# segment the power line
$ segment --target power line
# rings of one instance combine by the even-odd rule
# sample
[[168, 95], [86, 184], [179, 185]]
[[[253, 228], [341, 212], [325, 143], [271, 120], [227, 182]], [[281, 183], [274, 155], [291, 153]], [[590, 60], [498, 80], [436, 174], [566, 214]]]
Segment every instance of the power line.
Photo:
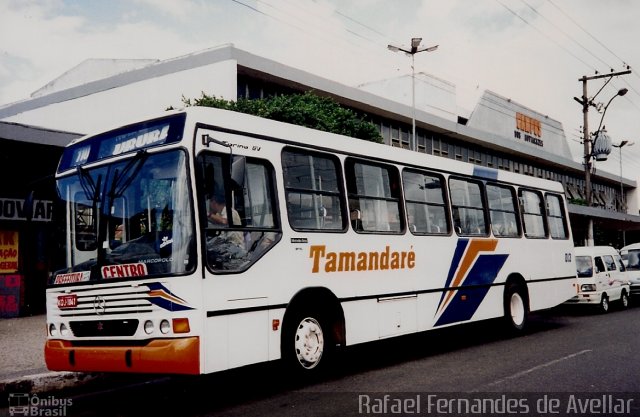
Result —
[[593, 35], [563, 10], [558, 6], [551, 0], [546, 0], [559, 11], [567, 18], [594, 40], [619, 60], [623, 65], [627, 65], [625, 61], [617, 55], [609, 48], [602, 42]]
[[581, 62], [595, 71], [596, 69], [569, 50], [552, 38], [539, 29], [506, 5], [499, 0], [494, 0], [506, 9], [515, 16], [521, 20], [535, 30], [540, 34], [555, 44], [577, 60]]
[[[570, 21], [581, 30], [622, 63], [623, 66], [629, 69], [631, 68], [627, 61], [623, 59], [596, 37], [585, 28], [567, 13], [563, 10], [551, 0], [547, 0], [548, 2]], [[628, 81], [624, 79], [624, 83], [636, 94], [640, 97], [640, 92]], [[634, 71], [632, 73], [636, 78], [640, 79], [640, 75]], [[604, 63], [608, 68], [612, 68], [612, 66], [607, 64], [599, 58], [595, 57], [599, 60]], [[640, 109], [635, 103], [631, 102], [636, 108]], [[627, 97], [628, 102], [632, 101]], [[592, 53], [593, 57], [595, 55]]]
[[592, 51], [584, 46], [567, 33], [546, 17], [543, 15], [535, 8], [524, 0], [520, 0], [535, 13], [542, 18], [548, 22], [567, 38], [572, 41], [584, 50], [602, 63], [607, 67], [611, 68], [613, 67], [599, 57], [595, 55]]

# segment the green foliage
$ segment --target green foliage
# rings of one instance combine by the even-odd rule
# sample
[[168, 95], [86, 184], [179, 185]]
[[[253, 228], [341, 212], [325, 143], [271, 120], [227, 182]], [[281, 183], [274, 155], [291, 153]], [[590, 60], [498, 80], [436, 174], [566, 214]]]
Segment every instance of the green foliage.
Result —
[[587, 204], [586, 200], [579, 198], [574, 198], [568, 200], [570, 204], [578, 205], [587, 206]]
[[185, 106], [198, 106], [211, 107], [235, 111], [324, 131], [353, 137], [379, 143], [384, 142], [376, 126], [369, 122], [352, 110], [344, 108], [330, 98], [321, 97], [310, 92], [299, 94], [273, 96], [262, 99], [253, 99], [241, 98], [234, 102], [207, 95], [203, 92], [200, 98], [190, 99], [183, 97], [182, 100]]

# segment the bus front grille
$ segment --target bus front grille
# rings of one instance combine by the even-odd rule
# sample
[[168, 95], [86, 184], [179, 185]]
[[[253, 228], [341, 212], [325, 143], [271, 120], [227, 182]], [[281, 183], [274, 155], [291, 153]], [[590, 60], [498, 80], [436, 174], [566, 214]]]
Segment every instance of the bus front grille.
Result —
[[77, 337], [115, 336], [133, 336], [136, 332], [139, 322], [137, 319], [123, 319], [119, 320], [102, 320], [80, 321], [73, 321], [69, 322], [72, 333]]

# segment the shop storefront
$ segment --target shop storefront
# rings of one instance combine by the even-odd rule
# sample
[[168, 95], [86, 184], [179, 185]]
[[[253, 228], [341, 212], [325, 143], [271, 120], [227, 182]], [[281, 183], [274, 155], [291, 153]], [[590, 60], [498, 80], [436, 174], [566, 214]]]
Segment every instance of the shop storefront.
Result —
[[[78, 135], [13, 124], [0, 123], [0, 230], [0, 318], [14, 317], [45, 312], [45, 288], [50, 271], [56, 267], [55, 262], [56, 241], [52, 222], [55, 187], [53, 177], [63, 146]], [[34, 192], [32, 204], [27, 203], [30, 192]], [[31, 209], [31, 216], [26, 215]]]

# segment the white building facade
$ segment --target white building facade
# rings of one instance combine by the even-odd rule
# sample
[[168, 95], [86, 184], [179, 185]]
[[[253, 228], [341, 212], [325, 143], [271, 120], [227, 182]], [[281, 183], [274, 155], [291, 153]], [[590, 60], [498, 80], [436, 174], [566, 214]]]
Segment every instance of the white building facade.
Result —
[[[411, 77], [406, 77], [351, 87], [248, 53], [231, 45], [222, 46], [167, 60], [88, 60], [54, 80], [25, 100], [0, 106], [0, 142], [29, 141], [15, 136], [9, 126], [51, 132], [51, 145], [59, 147], [71, 138], [159, 115], [169, 107], [182, 108], [182, 98], [199, 98], [202, 93], [236, 101], [239, 97], [258, 98], [274, 94], [286, 94], [313, 91], [319, 95], [330, 97], [341, 104], [358, 112], [378, 126], [386, 144], [408, 147], [412, 121], [415, 114], [417, 151], [558, 181], [564, 185], [570, 203], [569, 208], [576, 243], [581, 244], [587, 218], [595, 219], [596, 243], [620, 245], [625, 238], [639, 240], [640, 221], [636, 181], [600, 171], [592, 178], [594, 206], [584, 207], [584, 173], [582, 164], [572, 160], [562, 123], [493, 92], [485, 91], [469, 117], [457, 114], [454, 85], [426, 74], [417, 74], [415, 110], [411, 104]], [[15, 228], [11, 222], [0, 219], [0, 231]], [[621, 184], [626, 195], [626, 205], [620, 192]], [[15, 196], [3, 196], [0, 190], [0, 199]]]

